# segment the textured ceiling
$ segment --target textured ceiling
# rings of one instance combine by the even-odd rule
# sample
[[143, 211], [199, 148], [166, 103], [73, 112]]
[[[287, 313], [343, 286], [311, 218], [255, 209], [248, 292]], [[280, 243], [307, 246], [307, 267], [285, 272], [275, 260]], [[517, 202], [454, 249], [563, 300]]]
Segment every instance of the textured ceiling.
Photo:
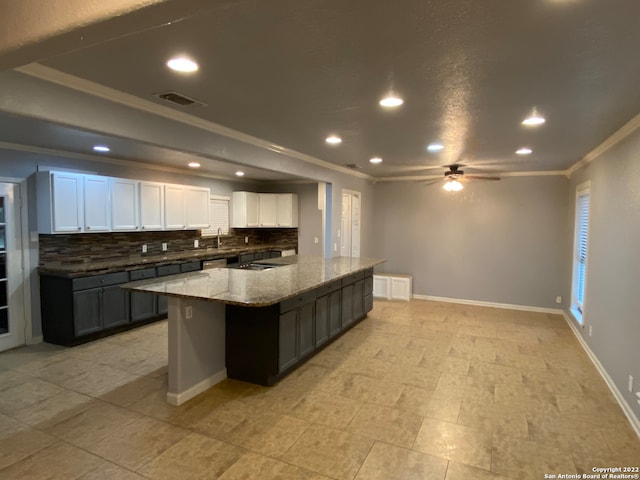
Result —
[[[168, 106], [151, 95], [171, 89], [206, 103], [207, 107], [176, 107], [176, 109], [338, 165], [356, 164], [375, 177], [435, 173], [427, 168], [458, 161], [500, 172], [566, 170], [640, 111], [640, 63], [636, 59], [640, 36], [640, 2], [636, 0], [487, 0], [483, 1], [461, 0], [314, 0], [262, 0], [213, 3], [208, 12], [41, 61], [48, 66]], [[193, 75], [176, 74], [163, 66], [168, 58], [177, 53], [186, 53], [199, 62], [201, 71]], [[547, 124], [535, 130], [522, 127], [519, 122], [534, 106], [547, 117]], [[404, 106], [387, 112], [377, 102], [391, 88], [405, 98]], [[424, 151], [429, 141], [442, 141], [446, 149], [437, 156]], [[331, 132], [344, 138], [340, 147], [329, 147], [323, 140]], [[534, 154], [524, 158], [513, 154], [518, 147], [527, 145], [534, 149]], [[371, 167], [368, 158], [381, 155], [385, 162]]]

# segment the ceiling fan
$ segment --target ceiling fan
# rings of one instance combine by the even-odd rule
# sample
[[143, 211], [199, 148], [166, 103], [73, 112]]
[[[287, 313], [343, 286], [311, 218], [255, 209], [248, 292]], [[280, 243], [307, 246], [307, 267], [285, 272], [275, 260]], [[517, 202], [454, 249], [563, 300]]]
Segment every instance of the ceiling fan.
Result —
[[[466, 165], [456, 163], [454, 164], [446, 165], [442, 166], [448, 169], [444, 174], [445, 183], [442, 188], [449, 191], [459, 191], [464, 188], [461, 180], [466, 182], [468, 180], [500, 180], [499, 176], [467, 174], [461, 168]], [[427, 185], [433, 184], [441, 181], [443, 179], [435, 179], [424, 183]]]

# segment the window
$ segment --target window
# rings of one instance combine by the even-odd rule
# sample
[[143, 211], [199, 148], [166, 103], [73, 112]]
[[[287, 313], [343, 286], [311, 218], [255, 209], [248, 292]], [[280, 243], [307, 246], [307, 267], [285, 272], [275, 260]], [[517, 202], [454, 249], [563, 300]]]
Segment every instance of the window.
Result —
[[572, 303], [571, 308], [572, 312], [578, 321], [582, 324], [584, 309], [586, 272], [588, 249], [589, 212], [590, 194], [590, 185], [587, 183], [579, 186], [576, 193], [576, 211], [574, 241], [573, 276], [572, 281]]
[[201, 232], [202, 236], [216, 236], [220, 228], [223, 235], [229, 235], [229, 216], [230, 196], [211, 195], [210, 200], [209, 216], [210, 220], [210, 228]]

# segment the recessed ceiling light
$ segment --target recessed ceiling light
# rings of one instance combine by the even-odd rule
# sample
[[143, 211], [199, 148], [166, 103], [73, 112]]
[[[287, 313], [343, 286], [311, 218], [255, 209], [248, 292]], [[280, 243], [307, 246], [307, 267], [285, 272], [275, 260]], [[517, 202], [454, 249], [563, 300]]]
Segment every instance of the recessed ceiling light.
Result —
[[379, 104], [384, 107], [389, 108], [397, 107], [402, 105], [404, 103], [403, 99], [397, 96], [397, 95], [392, 94], [380, 100]]
[[342, 140], [339, 136], [335, 135], [330, 135], [325, 139], [326, 143], [333, 145], [337, 145], [341, 143], [343, 141]]
[[382, 158], [378, 157], [374, 157], [369, 160], [371, 164], [378, 164], [382, 162], [383, 161]]
[[515, 153], [519, 155], [528, 155], [532, 153], [533, 151], [532, 149], [525, 147], [521, 147], [523, 148], [518, 149]]
[[246, 174], [242, 171], [237, 171], [236, 170], [235, 175], [241, 177], [245, 175]]
[[438, 152], [443, 150], [444, 148], [444, 146], [442, 144], [438, 143], [432, 143], [427, 146], [427, 150], [430, 152]]
[[521, 123], [526, 126], [538, 126], [543, 124], [547, 121], [546, 120], [542, 115], [538, 113], [536, 109], [534, 108], [531, 114], [524, 119]]
[[94, 151], [99, 152], [109, 152], [110, 150], [110, 148], [104, 145], [95, 145], [93, 148]]
[[194, 168], [198, 168], [202, 165], [200, 163], [196, 162], [189, 162], [188, 165], [189, 167]]
[[166, 65], [170, 68], [175, 71], [186, 73], [191, 73], [197, 71], [199, 67], [197, 63], [190, 59], [185, 57], [175, 57], [167, 61]]

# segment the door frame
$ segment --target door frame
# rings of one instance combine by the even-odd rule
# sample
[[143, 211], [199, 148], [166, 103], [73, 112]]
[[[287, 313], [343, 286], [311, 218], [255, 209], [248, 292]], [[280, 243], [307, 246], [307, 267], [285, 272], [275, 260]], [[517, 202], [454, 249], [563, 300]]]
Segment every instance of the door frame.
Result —
[[14, 200], [17, 213], [15, 220], [18, 225], [19, 240], [18, 249], [21, 253], [21, 272], [20, 287], [22, 290], [22, 318], [18, 320], [18, 328], [22, 329], [24, 333], [24, 345], [34, 344], [42, 342], [42, 336], [33, 337], [32, 310], [32, 293], [31, 288], [32, 274], [32, 266], [31, 262], [32, 258], [29, 232], [28, 199], [28, 190], [27, 179], [0, 176], [0, 183], [14, 184], [16, 194]]
[[[341, 230], [340, 235], [340, 254], [342, 254], [343, 241], [345, 233], [344, 230], [344, 219], [343, 215], [344, 209], [344, 195], [350, 196], [352, 201], [354, 197], [357, 197], [360, 205], [359, 212], [359, 217], [357, 226], [358, 236], [357, 234], [358, 248], [358, 257], [361, 257], [361, 243], [362, 221], [362, 193], [358, 191], [347, 189], [342, 189], [341, 196], [341, 221], [340, 226]], [[351, 231], [349, 233], [350, 241], [349, 256], [353, 257], [353, 242], [354, 234], [353, 236], [354, 229], [352, 213], [353, 215], [353, 207], [351, 206], [349, 215]]]

